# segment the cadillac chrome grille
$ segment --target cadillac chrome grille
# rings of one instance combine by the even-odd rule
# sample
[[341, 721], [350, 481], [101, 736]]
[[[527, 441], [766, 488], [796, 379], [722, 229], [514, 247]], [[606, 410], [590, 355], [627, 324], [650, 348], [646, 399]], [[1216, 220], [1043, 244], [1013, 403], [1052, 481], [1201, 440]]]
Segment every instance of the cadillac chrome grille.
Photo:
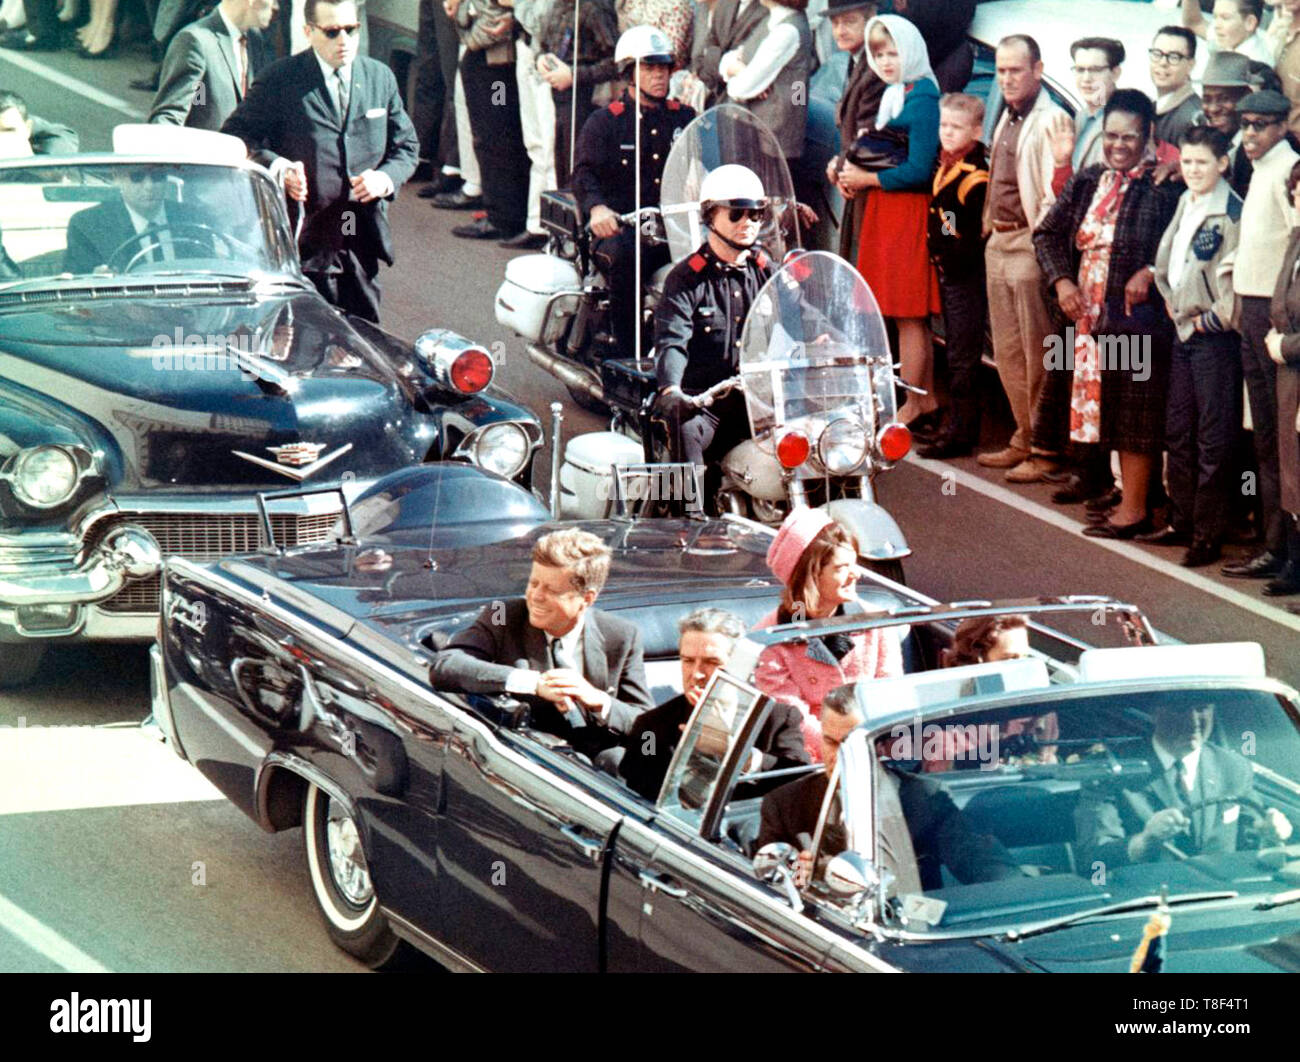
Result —
[[[258, 515], [253, 513], [219, 514], [195, 513], [124, 513], [96, 522], [89, 543], [96, 546], [113, 527], [128, 525], [139, 526], [154, 536], [164, 556], [177, 555], [196, 561], [216, 560], [233, 554], [253, 552], [266, 545]], [[328, 541], [338, 516], [337, 511], [315, 514], [271, 514], [270, 519], [277, 544], [288, 547]], [[157, 612], [159, 606], [159, 576], [131, 581], [117, 594], [99, 606], [110, 612], [141, 613]]]

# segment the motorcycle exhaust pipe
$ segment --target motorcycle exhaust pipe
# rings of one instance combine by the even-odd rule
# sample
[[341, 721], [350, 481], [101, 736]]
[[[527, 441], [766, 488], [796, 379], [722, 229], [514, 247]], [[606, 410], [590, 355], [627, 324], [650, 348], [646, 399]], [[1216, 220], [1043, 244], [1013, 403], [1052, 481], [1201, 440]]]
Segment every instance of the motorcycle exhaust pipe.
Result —
[[568, 387], [582, 391], [598, 402], [604, 403], [605, 399], [601, 385], [593, 372], [573, 366], [536, 344], [531, 343], [526, 345], [526, 352], [533, 363], [554, 376]]

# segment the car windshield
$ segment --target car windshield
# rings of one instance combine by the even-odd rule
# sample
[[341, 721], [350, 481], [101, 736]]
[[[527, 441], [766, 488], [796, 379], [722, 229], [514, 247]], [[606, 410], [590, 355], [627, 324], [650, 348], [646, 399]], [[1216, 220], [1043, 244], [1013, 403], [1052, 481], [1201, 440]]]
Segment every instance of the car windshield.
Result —
[[[1266, 894], [1288, 888], [1284, 866], [1297, 858], [1282, 846], [1300, 825], [1300, 746], [1297, 705], [1267, 689], [1209, 687], [1189, 689], [1146, 688], [1096, 695], [1056, 687], [995, 708], [920, 723], [920, 718], [874, 731], [873, 780], [846, 769], [843, 787], [874, 785], [872, 825], [855, 834], [852, 818], [846, 825], [854, 847], [862, 850], [868, 834], [871, 853], [893, 876], [885, 918], [914, 931], [979, 932], [1042, 921], [1154, 895], [1167, 886], [1170, 896], [1222, 892]], [[828, 827], [827, 839], [845, 835]]]
[[296, 257], [283, 210], [274, 198], [269, 180], [252, 169], [229, 166], [148, 162], [58, 165], [42, 162], [0, 166], [0, 285], [56, 278], [62, 275], [157, 279], [160, 275], [204, 273], [244, 276], [297, 272]]

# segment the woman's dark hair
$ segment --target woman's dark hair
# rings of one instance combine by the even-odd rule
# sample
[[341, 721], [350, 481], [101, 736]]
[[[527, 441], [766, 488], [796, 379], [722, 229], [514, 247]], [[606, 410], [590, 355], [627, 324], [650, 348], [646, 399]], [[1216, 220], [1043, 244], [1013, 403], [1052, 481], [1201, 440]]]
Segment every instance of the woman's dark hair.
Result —
[[1187, 128], [1179, 139], [1179, 146], [1205, 146], [1210, 148], [1216, 158], [1226, 157], [1229, 153], [1231, 145], [1229, 138], [1219, 130], [1207, 125], [1194, 125]]
[[1149, 139], [1155, 118], [1155, 107], [1150, 98], [1140, 90], [1129, 88], [1116, 90], [1104, 107], [1103, 122], [1113, 113], [1118, 112], [1136, 116], [1142, 125], [1144, 140]]
[[852, 533], [838, 522], [832, 522], [816, 534], [795, 564], [783, 593], [781, 606], [785, 613], [805, 618], [819, 609], [821, 604], [819, 592], [816, 584], [826, 563], [837, 548], [848, 548], [856, 557], [858, 545]]
[[798, 11], [805, 11], [808, 6], [809, 0], [774, 0], [778, 5]]
[[1287, 180], [1287, 190], [1288, 198], [1292, 197], [1296, 186], [1300, 181], [1300, 161], [1294, 164], [1289, 173]]
[[1003, 614], [968, 619], [961, 622], [955, 633], [953, 647], [944, 655], [943, 666], [952, 667], [982, 663], [1003, 632], [1028, 627], [1028, 617], [1022, 614]]

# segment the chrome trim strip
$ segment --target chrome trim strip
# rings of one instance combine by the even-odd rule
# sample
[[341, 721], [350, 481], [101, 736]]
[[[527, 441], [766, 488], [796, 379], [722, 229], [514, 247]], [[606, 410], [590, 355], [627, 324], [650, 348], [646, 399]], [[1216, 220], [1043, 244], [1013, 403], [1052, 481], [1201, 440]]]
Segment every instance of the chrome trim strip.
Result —
[[182, 760], [188, 760], [178, 739], [167, 693], [166, 672], [160, 648], [156, 643], [149, 648], [150, 666], [150, 699], [153, 718], [163, 732], [167, 741]]
[[461, 954], [394, 913], [389, 909], [381, 904], [380, 909], [395, 934], [415, 946], [430, 953], [435, 960], [451, 968], [454, 973], [489, 973], [487, 969], [476, 964]]
[[336, 782], [311, 763], [292, 753], [272, 750], [265, 757], [256, 770], [254, 780], [254, 791], [259, 825], [271, 832], [267, 799], [269, 787], [266, 780], [271, 776], [271, 768], [283, 768], [316, 786], [332, 798], [342, 804], [354, 821], [360, 823], [364, 821], [354, 801]]
[[[440, 698], [431, 687], [420, 687], [408, 676], [389, 668], [386, 676], [389, 681], [413, 694], [418, 701], [433, 703], [439, 711], [450, 715], [511, 764], [539, 777], [562, 793], [600, 815], [623, 823], [622, 829], [636, 821], [607, 804], [593, 799], [591, 795], [560, 777], [545, 771], [534, 762], [500, 741], [495, 730], [471, 714]], [[215, 586], [216, 572], [174, 557], [168, 564], [169, 568], [209, 588], [228, 594], [284, 623], [301, 626], [303, 621], [265, 598], [223, 579]], [[714, 876], [728, 888], [743, 887], [761, 903], [789, 917], [796, 917], [787, 906], [735, 875], [726, 876], [689, 849], [679, 846], [681, 859]], [[893, 968], [848, 938], [812, 923], [812, 932], [835, 946], [860, 954], [863, 962], [883, 972], [892, 972]], [[346, 642], [315, 629], [313, 636], [331, 643], [336, 651], [352, 665], [375, 667], [377, 662]], [[656, 833], [657, 838], [672, 843], [671, 839]]]

